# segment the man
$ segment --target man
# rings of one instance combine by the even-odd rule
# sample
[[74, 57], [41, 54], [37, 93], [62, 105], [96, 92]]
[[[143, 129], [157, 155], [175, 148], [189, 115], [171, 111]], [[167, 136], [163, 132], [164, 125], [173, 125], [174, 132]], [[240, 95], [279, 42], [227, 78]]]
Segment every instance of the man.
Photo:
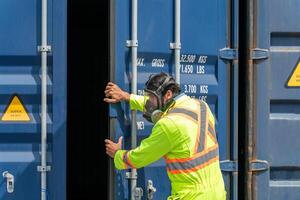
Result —
[[117, 169], [140, 168], [150, 164], [163, 157], [166, 162], [168, 175], [171, 182], [172, 190], [172, 194], [167, 200], [226, 200], [226, 194], [223, 179], [219, 165], [218, 146], [215, 130], [215, 120], [208, 106], [205, 102], [190, 98], [184, 94], [179, 94], [180, 90], [179, 86], [172, 77], [164, 73], [161, 73], [150, 77], [146, 84], [145, 90], [145, 96], [131, 95], [121, 89], [116, 85], [112, 83], [108, 83], [105, 92], [106, 98], [103, 100], [108, 103], [116, 103], [122, 101], [126, 101], [130, 103], [131, 109], [139, 110], [143, 112], [146, 119], [154, 124], [151, 135], [142, 141], [139, 147], [128, 151], [121, 150], [122, 144], [122, 137], [116, 144], [110, 140], [105, 140], [106, 146], [106, 153], [113, 159]]

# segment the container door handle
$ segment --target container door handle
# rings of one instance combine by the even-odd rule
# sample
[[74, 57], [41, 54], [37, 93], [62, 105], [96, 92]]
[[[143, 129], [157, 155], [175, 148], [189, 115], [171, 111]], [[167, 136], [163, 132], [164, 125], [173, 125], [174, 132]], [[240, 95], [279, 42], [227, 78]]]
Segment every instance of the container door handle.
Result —
[[7, 171], [6, 171], [4, 172], [3, 173], [3, 177], [6, 178], [7, 188], [7, 192], [9, 193], [13, 193], [14, 189], [14, 176]]
[[147, 200], [153, 200], [153, 195], [156, 191], [156, 189], [153, 185], [153, 184], [152, 180], [148, 180], [147, 191]]

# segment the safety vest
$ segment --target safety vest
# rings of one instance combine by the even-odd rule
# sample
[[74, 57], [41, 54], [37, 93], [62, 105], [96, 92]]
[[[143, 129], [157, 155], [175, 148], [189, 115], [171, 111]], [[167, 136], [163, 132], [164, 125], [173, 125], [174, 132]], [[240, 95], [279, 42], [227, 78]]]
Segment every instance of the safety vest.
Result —
[[[193, 122], [197, 127], [196, 135], [197, 134], [196, 140], [194, 146], [194, 153], [191, 157], [185, 158], [169, 158], [166, 156], [164, 157], [166, 161], [167, 165], [167, 169], [170, 174], [190, 173], [201, 169], [207, 166], [212, 163], [219, 161], [219, 150], [214, 126], [209, 119], [208, 115], [209, 117], [208, 106], [202, 101], [194, 100], [197, 105], [198, 109], [196, 110], [191, 110], [187, 108], [183, 107], [177, 107], [172, 109], [168, 112], [167, 116], [177, 115], [187, 119], [188, 120]], [[206, 142], [209, 138], [214, 144], [208, 147]]]

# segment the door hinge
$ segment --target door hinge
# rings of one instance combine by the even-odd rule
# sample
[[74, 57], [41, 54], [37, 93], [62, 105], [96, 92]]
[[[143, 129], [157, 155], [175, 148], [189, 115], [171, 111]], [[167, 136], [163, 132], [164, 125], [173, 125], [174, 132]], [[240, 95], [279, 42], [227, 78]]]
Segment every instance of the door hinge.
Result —
[[224, 48], [219, 50], [219, 55], [221, 59], [228, 60], [237, 60], [238, 58], [238, 50], [236, 49], [228, 48]]
[[[221, 59], [228, 60], [237, 60], [239, 55], [239, 53], [237, 49], [228, 48], [224, 48], [219, 50], [219, 55]], [[266, 49], [255, 48], [251, 50], [251, 55], [250, 55], [252, 60], [258, 60], [267, 59], [269, 56], [269, 51], [270, 50]]]
[[251, 50], [251, 58], [252, 60], [256, 60], [267, 59], [269, 56], [269, 51], [270, 50], [266, 49], [255, 48]]
[[238, 163], [237, 161], [227, 160], [222, 160], [224, 161], [220, 161], [220, 166], [222, 171], [227, 172], [237, 172], [238, 170]]
[[251, 162], [249, 166], [249, 171], [255, 172], [264, 171], [268, 170], [269, 168], [269, 163], [265, 160], [255, 160], [251, 161]]
[[2, 174], [4, 179], [5, 178], [6, 178], [6, 182], [7, 192], [9, 193], [13, 193], [14, 191], [14, 175], [13, 175], [7, 171], [6, 171]]

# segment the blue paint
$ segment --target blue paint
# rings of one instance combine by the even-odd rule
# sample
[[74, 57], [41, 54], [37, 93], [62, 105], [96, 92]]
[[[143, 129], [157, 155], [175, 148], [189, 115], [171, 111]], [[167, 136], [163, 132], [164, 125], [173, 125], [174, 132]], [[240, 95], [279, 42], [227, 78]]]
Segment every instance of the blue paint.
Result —
[[[300, 158], [294, 153], [299, 151], [300, 141], [298, 134], [300, 129], [300, 96], [299, 89], [287, 88], [285, 84], [299, 61], [299, 39], [300, 25], [298, 21], [300, 17], [299, 2], [294, 0], [288, 2], [277, 0], [258, 0], [257, 5], [257, 20], [256, 47], [270, 50], [270, 57], [255, 64], [256, 72], [256, 98], [256, 144], [257, 159], [269, 161], [270, 169], [256, 174], [257, 178], [256, 190], [258, 199], [300, 199], [299, 189]], [[13, 199], [24, 200], [40, 198], [40, 173], [36, 170], [40, 162], [40, 90], [40, 55], [37, 51], [37, 47], [40, 43], [40, 1], [0, 0], [0, 116], [2, 115], [13, 94], [18, 94], [24, 103], [32, 119], [29, 123], [19, 122], [0, 122], [0, 173], [7, 170], [15, 176], [15, 193], [7, 194], [5, 180], [0, 175], [0, 200]], [[238, 1], [233, 1], [233, 13], [229, 13], [227, 0], [212, 0], [208, 1], [190, 0], [181, 2], [181, 89], [190, 96], [205, 99], [216, 117], [216, 125], [220, 149], [220, 160], [237, 160], [236, 146], [237, 130], [236, 122], [238, 110], [237, 102], [238, 80], [238, 61], [226, 62], [219, 58], [219, 50], [229, 46], [238, 47]], [[66, 200], [66, 94], [67, 68], [66, 57], [67, 1], [59, 0], [49, 0], [48, 21], [48, 42], [53, 51], [48, 55], [48, 114], [47, 118], [48, 128], [48, 161], [52, 168], [48, 175], [48, 199]], [[139, 0], [138, 29], [138, 93], [141, 94], [149, 75], [163, 71], [174, 75], [173, 51], [169, 47], [169, 43], [174, 41], [174, 0]], [[124, 89], [130, 92], [131, 72], [130, 50], [126, 46], [126, 40], [130, 39], [130, 0], [115, 0], [114, 43], [114, 81]], [[138, 186], [143, 188], [145, 200], [147, 181], [152, 180], [156, 188], [155, 199], [165, 199], [170, 193], [170, 186], [165, 169], [165, 162], [160, 160], [138, 171]], [[109, 117], [115, 119], [113, 126], [115, 137], [124, 136], [125, 148], [130, 149], [130, 114], [128, 104], [123, 103], [111, 106]], [[114, 182], [116, 200], [129, 199], [129, 181], [125, 179], [125, 171], [116, 171]], [[237, 183], [229, 182], [237, 178], [237, 173], [223, 172], [229, 199], [237, 199]], [[142, 114], [138, 112], [138, 143], [150, 134], [152, 125], [143, 119]], [[230, 35], [228, 26], [231, 22], [234, 27]], [[234, 78], [230, 86], [230, 68]], [[233, 93], [231, 100], [229, 94], [230, 87]]]
[[257, 37], [257, 47], [270, 50], [270, 55], [269, 59], [258, 63], [254, 68], [257, 69], [256, 75], [257, 93], [256, 91], [257, 114], [255, 118], [257, 126], [255, 131], [256, 137], [256, 145], [257, 159], [266, 160], [269, 164], [271, 169], [257, 174], [256, 180], [257, 199], [275, 200], [284, 199], [289, 199], [293, 200], [300, 199], [299, 184], [299, 176], [295, 176], [300, 172], [300, 157], [296, 155], [300, 148], [300, 144], [299, 129], [300, 131], [299, 103], [300, 95], [299, 88], [287, 88], [286, 83], [289, 77], [299, 60], [299, 42], [291, 42], [299, 39], [300, 25], [298, 21], [300, 14], [297, 10], [300, 5], [299, 1], [294, 0], [287, 2], [276, 0], [271, 1], [265, 0], [260, 0], [257, 9], [257, 28], [257, 32], [255, 36]]
[[[227, 41], [229, 36], [227, 32], [227, 11], [227, 2], [218, 0], [206, 1], [191, 0], [181, 2], [181, 47], [181, 90], [187, 94], [196, 98], [201, 98], [207, 101], [213, 112], [216, 117], [218, 138], [220, 145], [220, 154], [221, 160], [225, 160], [229, 157], [228, 152], [229, 146], [227, 143], [229, 120], [227, 114], [229, 111], [228, 103], [229, 99], [229, 66], [218, 57], [219, 50], [227, 46]], [[163, 71], [174, 75], [174, 62], [173, 51], [169, 49], [169, 43], [174, 41], [173, 35], [174, 23], [174, 5], [172, 0], [138, 0], [138, 39], [139, 43], [138, 50], [138, 94], [142, 94], [144, 83], [148, 80], [149, 75]], [[115, 3], [115, 46], [114, 52], [115, 56], [114, 77], [115, 82], [125, 90], [130, 91], [131, 71], [130, 49], [126, 48], [126, 40], [130, 40], [130, 0], [117, 0]], [[152, 180], [157, 191], [154, 195], [154, 199], [166, 199], [170, 194], [170, 187], [165, 168], [165, 164], [163, 160], [159, 161], [147, 167], [138, 170], [138, 186], [143, 188], [144, 192], [143, 200], [147, 198], [146, 189], [148, 180]], [[121, 104], [116, 106], [111, 106], [110, 113], [110, 117], [116, 118], [114, 132], [116, 139], [123, 135], [125, 138], [125, 148], [130, 149], [130, 117], [129, 106], [125, 104]], [[125, 179], [125, 171], [116, 171], [115, 186], [115, 199], [129, 199], [128, 185], [129, 181]], [[151, 133], [152, 124], [143, 119], [142, 114], [138, 112], [137, 116], [138, 126], [138, 143]], [[229, 174], [224, 174], [225, 179], [228, 190], [228, 194], [230, 194], [229, 182]]]
[[[40, 199], [40, 173], [36, 170], [40, 163], [40, 99], [41, 92], [40, 67], [40, 55], [36, 48], [40, 43], [40, 27], [41, 1], [34, 1], [2, 0], [0, 3], [0, 45], [0, 117], [2, 115], [13, 94], [18, 94], [28, 111], [32, 121], [28, 123], [20, 122], [0, 122], [0, 200], [16, 199], [21, 200], [36, 199]], [[48, 116], [47, 120], [48, 128], [48, 162], [52, 169], [48, 174], [48, 186], [47, 193], [48, 199], [55, 199], [62, 200], [66, 199], [66, 97], [66, 72], [67, 68], [66, 63], [66, 39], [67, 1], [55, 0], [50, 0], [48, 3], [48, 44], [52, 46], [52, 51], [48, 57]], [[14, 193], [8, 194], [6, 190], [6, 182], [2, 176], [2, 172], [8, 170], [15, 178], [15, 187]]]

